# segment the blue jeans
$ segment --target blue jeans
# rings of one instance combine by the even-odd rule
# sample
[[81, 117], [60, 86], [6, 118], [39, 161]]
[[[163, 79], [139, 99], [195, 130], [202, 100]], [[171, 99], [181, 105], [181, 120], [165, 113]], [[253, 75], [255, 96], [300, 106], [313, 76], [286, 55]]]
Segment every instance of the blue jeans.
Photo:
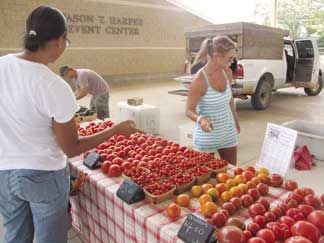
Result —
[[35, 234], [36, 242], [41, 243], [67, 243], [67, 233], [72, 224], [68, 212], [69, 193], [70, 187], [69, 176], [69, 172], [67, 168], [61, 170], [55, 171], [25, 170], [26, 169], [0, 171], [0, 211], [3, 217], [5, 230], [4, 243], [32, 243]]

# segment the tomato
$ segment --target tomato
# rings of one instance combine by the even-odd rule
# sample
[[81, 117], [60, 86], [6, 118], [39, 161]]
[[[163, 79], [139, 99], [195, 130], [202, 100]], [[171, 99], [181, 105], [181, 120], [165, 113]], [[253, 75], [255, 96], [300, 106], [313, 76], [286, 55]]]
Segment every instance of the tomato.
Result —
[[257, 232], [256, 236], [262, 238], [268, 243], [275, 243], [276, 239], [274, 234], [271, 230], [267, 229], [262, 229]]
[[288, 216], [283, 216], [279, 218], [279, 222], [282, 223], [286, 224], [289, 228], [295, 223], [295, 220], [292, 218]]
[[231, 201], [235, 206], [237, 211], [238, 210], [240, 209], [242, 205], [242, 201], [241, 198], [237, 197], [234, 197], [230, 199], [230, 203]]
[[267, 243], [263, 238], [257, 237], [253, 237], [251, 238], [246, 242], [249, 243]]
[[283, 187], [287, 190], [293, 191], [294, 190], [298, 188], [298, 185], [296, 181], [292, 180], [288, 180], [284, 182]]
[[298, 203], [302, 203], [304, 199], [304, 196], [299, 193], [298, 191], [294, 190], [294, 192], [290, 194], [289, 195], [288, 197], [293, 199], [297, 201]]
[[251, 224], [250, 222], [247, 226], [247, 230], [251, 232], [253, 234], [251, 235], [256, 235], [257, 231], [261, 228], [260, 225], [256, 224], [258, 223], [253, 222]]
[[290, 237], [283, 242], [285, 243], [313, 243], [310, 240], [302, 236], [293, 236], [291, 237]]
[[236, 209], [235, 205], [231, 202], [225, 202], [222, 207], [222, 209], [224, 209], [228, 211], [229, 215], [231, 215], [235, 213]]
[[250, 171], [254, 174], [253, 175], [257, 172], [256, 171], [255, 167], [252, 166], [248, 166], [248, 168], [247, 166], [245, 170], [248, 171]]
[[264, 215], [264, 216], [266, 220], [266, 222], [272, 222], [276, 221], [276, 215], [272, 212], [266, 212]]
[[269, 186], [268, 185], [264, 183], [261, 183], [257, 185], [257, 190], [259, 191], [262, 196], [267, 195], [269, 190]]
[[241, 229], [241, 230], [245, 230], [246, 227], [243, 219], [239, 217], [231, 217], [226, 221], [226, 225], [232, 225], [237, 227]]
[[302, 188], [302, 192], [303, 191], [305, 196], [308, 195], [314, 195], [315, 193], [313, 189], [305, 187], [306, 188]]
[[243, 207], [247, 207], [246, 208], [253, 204], [253, 198], [249, 195], [246, 194], [241, 197], [242, 201], [242, 203]]
[[248, 209], [249, 214], [252, 218], [253, 217], [257, 215], [263, 215], [266, 211], [265, 207], [260, 203], [254, 203], [256, 204], [252, 204]]
[[101, 171], [106, 174], [107, 173], [109, 168], [112, 164], [110, 161], [104, 161], [104, 162], [101, 166]]
[[240, 167], [234, 167], [234, 169], [233, 170], [235, 175], [241, 175], [244, 171], [244, 169]]
[[219, 213], [223, 213], [226, 217], [226, 220], [229, 216], [229, 214], [227, 210], [223, 209], [222, 208], [219, 212]]
[[266, 224], [266, 218], [264, 216], [258, 215], [253, 218], [253, 222], [257, 223], [262, 229]]
[[274, 187], [280, 187], [282, 185], [283, 181], [283, 177], [281, 175], [277, 174], [276, 175], [275, 173], [271, 175], [270, 178], [270, 185]]
[[213, 214], [211, 219], [214, 225], [218, 227], [221, 227], [225, 225], [227, 218], [227, 216], [223, 213], [218, 212]]
[[270, 207], [270, 205], [269, 201], [264, 198], [260, 198], [262, 199], [258, 200], [258, 203], [261, 203], [265, 208], [267, 211]]
[[251, 237], [252, 239], [252, 235], [253, 236], [251, 232], [247, 230], [243, 231], [243, 232], [245, 239], [246, 243]]
[[256, 188], [252, 188], [248, 190], [248, 194], [254, 199], [254, 201], [258, 200], [260, 197], [260, 193]]
[[305, 220], [305, 216], [303, 214], [300, 209], [296, 208], [291, 208], [286, 211], [286, 215], [292, 218], [296, 221], [303, 220]]
[[116, 177], [120, 176], [121, 172], [121, 168], [120, 166], [116, 164], [112, 164], [109, 168], [108, 171], [107, 175], [109, 176], [107, 177]]
[[121, 164], [125, 161], [121, 158], [119, 157], [117, 157], [113, 159], [112, 162], [114, 164], [119, 165], [123, 165]]
[[181, 212], [181, 208], [175, 203], [170, 203], [172, 204], [168, 205], [167, 210], [167, 214], [170, 219], [175, 220], [180, 216]]
[[123, 162], [121, 166], [123, 171], [126, 171], [132, 168], [132, 164], [130, 162], [124, 161], [126, 162]]
[[271, 213], [272, 211], [275, 215], [277, 219], [281, 217], [283, 214], [283, 213], [280, 207], [279, 206], [275, 206], [271, 208], [270, 211]]
[[217, 239], [219, 243], [228, 243], [232, 242], [239, 243], [245, 243], [245, 238], [242, 230], [235, 226], [231, 226], [225, 226], [220, 229], [217, 233]]
[[324, 211], [317, 210], [312, 212], [308, 215], [307, 220], [316, 226], [323, 235], [324, 233]]
[[304, 200], [305, 204], [309, 205], [315, 208], [316, 209], [317, 209], [321, 206], [321, 202], [319, 198], [312, 194], [309, 194], [305, 196]]
[[307, 238], [313, 242], [317, 242], [318, 241], [320, 237], [320, 233], [316, 226], [315, 227], [312, 223], [305, 221], [297, 221], [291, 228], [292, 237], [293, 236], [303, 236], [306, 238]]
[[245, 171], [241, 174], [247, 179], [245, 180], [249, 181], [253, 178], [254, 174], [253, 172], [249, 171]]
[[299, 204], [301, 205], [298, 205], [298, 210], [299, 208], [302, 213], [303, 213], [304, 217], [306, 217], [312, 212], [315, 210], [312, 206], [307, 205], [303, 204]]

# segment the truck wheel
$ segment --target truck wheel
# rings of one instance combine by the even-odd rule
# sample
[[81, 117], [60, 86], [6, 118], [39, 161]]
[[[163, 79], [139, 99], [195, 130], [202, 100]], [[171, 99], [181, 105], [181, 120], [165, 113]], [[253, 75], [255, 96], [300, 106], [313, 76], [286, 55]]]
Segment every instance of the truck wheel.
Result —
[[262, 110], [266, 109], [270, 105], [272, 96], [272, 88], [270, 84], [270, 83], [265, 80], [263, 80], [259, 82], [259, 83], [254, 94], [252, 94], [251, 99], [252, 106], [257, 110]]
[[323, 78], [324, 77], [320, 76], [319, 75], [318, 82], [315, 87], [311, 88], [304, 88], [305, 93], [309, 96], [315, 96], [319, 94], [322, 90], [323, 86]]

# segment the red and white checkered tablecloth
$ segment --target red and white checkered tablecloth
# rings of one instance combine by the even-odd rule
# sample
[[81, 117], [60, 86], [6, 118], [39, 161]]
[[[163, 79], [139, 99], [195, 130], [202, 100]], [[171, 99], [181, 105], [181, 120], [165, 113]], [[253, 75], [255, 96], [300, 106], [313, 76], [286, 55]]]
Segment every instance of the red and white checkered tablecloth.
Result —
[[[122, 177], [116, 178], [109, 178], [99, 170], [90, 170], [83, 165], [83, 161], [81, 157], [70, 159], [70, 165], [71, 173], [75, 175], [79, 172], [84, 172], [89, 174], [89, 180], [84, 186], [79, 194], [71, 198], [72, 210], [73, 226], [81, 235], [84, 241], [89, 243], [108, 242], [128, 243], [137, 242], [141, 243], [168, 242], [183, 242], [177, 237], [177, 233], [188, 214], [192, 213], [201, 217], [198, 199], [192, 199], [189, 208], [182, 208], [181, 213], [181, 217], [176, 221], [172, 221], [167, 217], [165, 209], [171, 200], [155, 205], [150, 203], [146, 200], [135, 204], [129, 205], [125, 203], [116, 196], [116, 192], [123, 179]], [[276, 204], [287, 196], [288, 192], [282, 189], [270, 187], [270, 192], [267, 197], [271, 204]], [[235, 214], [244, 218], [247, 222], [250, 221], [246, 210], [241, 210]]]

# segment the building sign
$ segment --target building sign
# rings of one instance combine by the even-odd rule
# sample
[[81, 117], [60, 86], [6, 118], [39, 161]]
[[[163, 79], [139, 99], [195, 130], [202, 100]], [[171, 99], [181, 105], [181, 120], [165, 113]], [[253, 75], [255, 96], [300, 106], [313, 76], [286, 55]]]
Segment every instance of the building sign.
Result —
[[123, 16], [111, 16], [91, 15], [64, 13], [67, 19], [68, 25], [68, 32], [71, 34], [98, 34], [121, 35], [139, 35], [140, 31], [143, 26], [143, 18], [135, 18]]

